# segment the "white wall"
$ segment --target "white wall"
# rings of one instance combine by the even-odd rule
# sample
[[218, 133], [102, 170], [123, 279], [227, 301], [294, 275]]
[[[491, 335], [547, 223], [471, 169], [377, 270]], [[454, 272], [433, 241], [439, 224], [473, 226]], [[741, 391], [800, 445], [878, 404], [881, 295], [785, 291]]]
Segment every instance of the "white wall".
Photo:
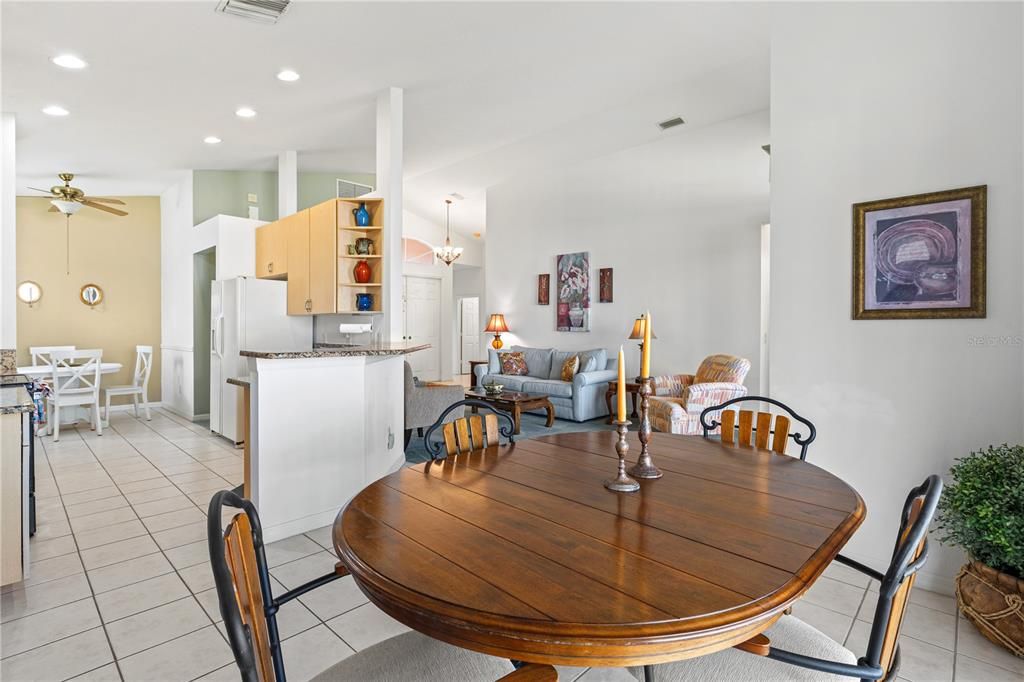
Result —
[[0, 117], [0, 176], [0, 349], [14, 350], [17, 346], [17, 304], [16, 217], [15, 181], [16, 129], [15, 117], [13, 113], [3, 113]]
[[[773, 394], [815, 420], [819, 436], [808, 457], [852, 484], [865, 499], [869, 516], [848, 547], [848, 553], [882, 568], [890, 556], [900, 509], [908, 489], [932, 473], [945, 474], [954, 459], [984, 445], [1022, 440], [1022, 350], [1020, 345], [971, 346], [971, 338], [1022, 335], [1022, 99], [1021, 4], [804, 4], [779, 11], [772, 38], [772, 317], [770, 327], [770, 368]], [[851, 321], [851, 203], [978, 184], [988, 184], [988, 319]], [[933, 541], [934, 554], [921, 578], [921, 586], [949, 592], [962, 555]]]
[[161, 301], [162, 403], [164, 407], [188, 418], [194, 416], [193, 389], [193, 326], [192, 223], [193, 215], [192, 194], [193, 180], [191, 171], [184, 171], [179, 180], [161, 195]]
[[[627, 371], [635, 375], [640, 369], [637, 342], [626, 340], [636, 317], [649, 307], [658, 339], [653, 347], [652, 370], [655, 374], [694, 372], [704, 356], [721, 351], [749, 358], [754, 365], [746, 384], [757, 391], [759, 355], [759, 233], [768, 215], [768, 158], [760, 147], [768, 141], [769, 112], [763, 111], [705, 127], [667, 132], [658, 141], [558, 170], [516, 179], [488, 189], [485, 281], [486, 301], [480, 316], [502, 312], [513, 333], [502, 336], [507, 343], [566, 349], [602, 347], [617, 351], [620, 344], [626, 344]], [[555, 255], [589, 250], [592, 269], [591, 333], [556, 332]], [[598, 303], [597, 270], [606, 266], [614, 269], [614, 303]], [[537, 274], [552, 274], [551, 305], [537, 306]]]

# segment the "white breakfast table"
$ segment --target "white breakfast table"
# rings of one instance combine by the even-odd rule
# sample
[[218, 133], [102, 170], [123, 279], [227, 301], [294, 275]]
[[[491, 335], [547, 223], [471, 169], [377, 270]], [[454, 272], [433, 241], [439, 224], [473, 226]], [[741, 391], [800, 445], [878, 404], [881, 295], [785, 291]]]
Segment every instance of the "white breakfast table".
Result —
[[[36, 365], [34, 366], [22, 366], [17, 368], [17, 373], [35, 379], [39, 379], [52, 378], [52, 371], [50, 365]], [[123, 366], [121, 363], [113, 362], [101, 362], [100, 369], [101, 374], [110, 374], [119, 372]], [[58, 377], [66, 377], [71, 375], [72, 371], [70, 368], [60, 368], [58, 371]]]
[[[52, 379], [53, 375], [52, 368], [48, 365], [31, 365], [17, 367], [17, 373], [36, 380]], [[61, 424], [76, 422], [81, 419], [89, 420], [88, 408], [64, 407], [61, 412], [62, 416]], [[122, 363], [114, 362], [101, 362], [100, 367], [101, 375], [113, 374], [119, 372], [123, 367]], [[69, 377], [72, 373], [72, 368], [62, 367], [57, 372], [58, 377]]]

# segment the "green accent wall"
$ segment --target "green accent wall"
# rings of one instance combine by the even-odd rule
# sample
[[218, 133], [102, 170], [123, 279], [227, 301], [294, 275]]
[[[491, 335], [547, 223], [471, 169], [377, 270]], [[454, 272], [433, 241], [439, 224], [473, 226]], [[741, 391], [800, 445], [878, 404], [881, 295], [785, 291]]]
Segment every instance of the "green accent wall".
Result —
[[323, 202], [337, 196], [337, 188], [336, 179], [341, 179], [376, 187], [376, 179], [374, 174], [370, 173], [340, 172], [300, 172], [298, 179], [298, 188], [297, 207], [301, 210]]
[[[247, 217], [249, 205], [258, 205], [260, 220], [271, 221], [278, 219], [278, 173], [273, 171], [194, 170], [193, 175], [193, 215], [195, 225], [219, 214]], [[298, 192], [297, 203], [299, 211], [336, 196], [336, 179], [340, 178], [372, 186], [377, 182], [373, 173], [344, 172], [299, 172], [298, 177]], [[251, 193], [255, 193], [258, 200], [256, 204], [250, 204], [247, 196]]]
[[277, 194], [277, 173], [270, 171], [245, 171], [195, 170], [193, 174], [193, 204], [194, 224], [198, 224], [219, 214], [229, 215], [247, 218], [249, 203], [247, 199], [249, 193], [257, 194], [260, 220], [274, 221], [278, 217]]

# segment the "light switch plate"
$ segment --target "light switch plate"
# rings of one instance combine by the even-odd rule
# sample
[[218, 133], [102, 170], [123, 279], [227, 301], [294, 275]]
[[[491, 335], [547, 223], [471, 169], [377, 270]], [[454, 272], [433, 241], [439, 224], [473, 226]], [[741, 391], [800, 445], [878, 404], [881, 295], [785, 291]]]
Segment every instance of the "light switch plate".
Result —
[[258, 198], [257, 194], [253, 193], [248, 193], [247, 198], [248, 202], [251, 203], [258, 203]]
[[248, 206], [248, 213], [249, 219], [259, 220], [259, 206]]

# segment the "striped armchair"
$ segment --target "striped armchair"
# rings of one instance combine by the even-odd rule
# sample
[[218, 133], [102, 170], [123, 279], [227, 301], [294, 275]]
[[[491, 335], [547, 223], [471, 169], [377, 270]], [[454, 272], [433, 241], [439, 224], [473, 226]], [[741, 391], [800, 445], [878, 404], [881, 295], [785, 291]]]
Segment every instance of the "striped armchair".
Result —
[[654, 430], [676, 434], [692, 435], [701, 434], [700, 415], [703, 409], [748, 394], [743, 382], [751, 366], [750, 360], [729, 355], [719, 354], [706, 357], [695, 374], [670, 375], [653, 377], [653, 394], [649, 399], [650, 419]]

